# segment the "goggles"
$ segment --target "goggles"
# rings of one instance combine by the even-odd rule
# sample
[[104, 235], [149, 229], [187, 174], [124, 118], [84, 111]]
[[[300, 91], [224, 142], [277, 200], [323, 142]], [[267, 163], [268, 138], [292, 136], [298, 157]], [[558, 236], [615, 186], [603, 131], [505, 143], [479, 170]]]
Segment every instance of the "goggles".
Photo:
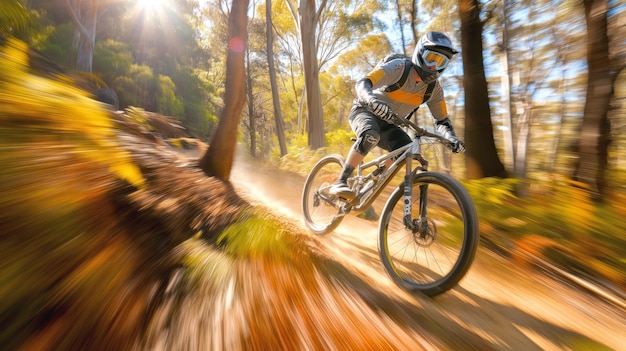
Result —
[[447, 56], [441, 53], [434, 51], [429, 50], [425, 50], [421, 56], [426, 66], [433, 67], [438, 71], [442, 70], [446, 68], [450, 60]]

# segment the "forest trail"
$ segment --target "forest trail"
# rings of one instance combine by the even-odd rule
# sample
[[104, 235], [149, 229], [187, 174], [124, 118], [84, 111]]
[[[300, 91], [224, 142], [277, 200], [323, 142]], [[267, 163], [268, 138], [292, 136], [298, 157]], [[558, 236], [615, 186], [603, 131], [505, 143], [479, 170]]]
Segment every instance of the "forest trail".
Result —
[[[483, 248], [479, 248], [476, 259], [466, 276], [456, 288], [434, 299], [419, 295], [412, 295], [397, 287], [386, 275], [379, 260], [377, 248], [377, 222], [363, 220], [349, 214], [334, 232], [315, 238], [332, 258], [369, 284], [372, 289], [392, 297], [406, 306], [411, 306], [419, 319], [415, 322], [429, 334], [449, 344], [465, 345], [461, 349], [467, 349], [468, 338], [485, 341], [498, 350], [626, 350], [626, 314], [623, 310], [577, 287], [505, 259]], [[301, 211], [301, 194], [304, 178], [294, 174], [268, 169], [242, 152], [238, 152], [230, 180], [239, 194], [254, 205], [262, 205], [304, 227]], [[378, 199], [374, 206], [379, 214], [385, 199]]]

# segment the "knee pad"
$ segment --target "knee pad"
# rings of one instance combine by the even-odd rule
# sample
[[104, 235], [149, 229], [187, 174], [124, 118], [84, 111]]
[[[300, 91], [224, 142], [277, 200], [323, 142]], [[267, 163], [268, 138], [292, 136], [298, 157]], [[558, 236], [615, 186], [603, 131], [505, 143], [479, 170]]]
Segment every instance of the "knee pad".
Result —
[[371, 151], [377, 145], [380, 140], [380, 135], [378, 132], [371, 130], [367, 130], [359, 136], [355, 144], [353, 145], [354, 149], [362, 155], [365, 155]]

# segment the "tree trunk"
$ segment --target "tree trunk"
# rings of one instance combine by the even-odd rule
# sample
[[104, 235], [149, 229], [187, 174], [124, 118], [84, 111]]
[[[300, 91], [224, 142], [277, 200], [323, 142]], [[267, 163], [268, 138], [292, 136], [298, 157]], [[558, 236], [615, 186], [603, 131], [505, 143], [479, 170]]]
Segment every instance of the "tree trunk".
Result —
[[[532, 104], [527, 101], [523, 101], [521, 109], [523, 110], [518, 117], [518, 133], [513, 176], [523, 181], [517, 187], [517, 196], [522, 197], [528, 197], [528, 182], [526, 181], [527, 175], [527, 163], [528, 151], [530, 143], [531, 130], [533, 114], [533, 109]], [[531, 98], [528, 99], [532, 101]]]
[[587, 29], [587, 49], [588, 77], [586, 101], [581, 133], [578, 146], [578, 158], [572, 178], [589, 185], [595, 200], [602, 200], [605, 194], [605, 174], [608, 162], [608, 148], [610, 144], [610, 125], [608, 117], [609, 105], [614, 92], [614, 84], [617, 74], [611, 70], [609, 51], [607, 18], [609, 6], [609, 0], [584, 0], [585, 14]]
[[418, 33], [417, 26], [419, 18], [418, 17], [418, 2], [416, 1], [412, 1], [411, 4], [411, 26], [414, 46], [417, 45], [419, 39], [418, 37]]
[[400, 32], [401, 38], [402, 49], [402, 53], [405, 54], [407, 53], [407, 49], [404, 31], [403, 25], [404, 23], [402, 16], [402, 12], [401, 7], [400, 0], [395, 0], [395, 2], [397, 13], [398, 24]]
[[287, 150], [284, 129], [284, 124], [280, 106], [280, 101], [278, 93], [277, 78], [274, 61], [273, 42], [272, 8], [272, 4], [271, 0], [266, 0], [266, 27], [267, 49], [267, 56], [271, 88], [275, 122], [276, 128], [276, 132], [279, 144], [281, 157], [287, 155]]
[[530, 131], [532, 123], [532, 105], [526, 101], [520, 103], [520, 108], [521, 112], [518, 116], [518, 129], [516, 153], [514, 167], [514, 176], [521, 179], [527, 178], [526, 177], [527, 151], [529, 146], [530, 138]]
[[254, 158], [256, 158], [256, 124], [255, 107], [253, 98], [252, 83], [252, 76], [250, 62], [250, 52], [249, 48], [246, 48], [247, 59], [246, 70], [246, 83], [247, 81], [246, 90], [247, 95], [248, 115], [249, 123], [247, 128], [249, 133], [250, 143], [250, 155]]
[[300, 31], [303, 55], [303, 63], [305, 79], [308, 120], [307, 126], [308, 130], [308, 143], [310, 148], [314, 150], [325, 146], [324, 129], [324, 125], [319, 82], [319, 70], [317, 58], [316, 31], [318, 15], [314, 0], [301, 0], [299, 8], [300, 24]]
[[66, 0], [66, 5], [72, 17], [79, 38], [77, 48], [76, 69], [79, 71], [92, 72], [93, 54], [95, 44], [96, 24], [97, 20], [98, 0], [77, 0], [71, 3], [70, 0]]
[[558, 90], [556, 93], [561, 97], [560, 106], [560, 111], [558, 114], [558, 125], [556, 129], [556, 134], [554, 139], [549, 157], [548, 165], [549, 167], [550, 173], [556, 173], [557, 155], [559, 151], [559, 146], [563, 133], [563, 124], [565, 115], [567, 112], [567, 106], [568, 102], [566, 96], [566, 78], [565, 73], [567, 70], [564, 64], [561, 76]]
[[220, 120], [211, 144], [199, 163], [200, 168], [209, 176], [214, 176], [225, 180], [229, 179], [233, 163], [237, 140], [237, 130], [246, 98], [245, 91], [245, 78], [244, 57], [247, 34], [247, 14], [248, 0], [233, 0], [231, 11], [228, 22], [228, 35], [229, 41], [227, 49], [226, 75], [225, 82], [224, 107], [220, 114]]
[[478, 0], [459, 0], [459, 12], [461, 21], [462, 55], [464, 67], [464, 76], [463, 80], [465, 95], [465, 140], [467, 145], [466, 160], [467, 179], [476, 179], [486, 177], [506, 177], [506, 172], [503, 165], [498, 156], [493, 133], [493, 126], [491, 121], [487, 83], [484, 72], [482, 36], [482, 23], [480, 19], [480, 8]]
[[500, 59], [502, 71], [501, 79], [502, 89], [502, 99], [501, 97], [503, 111], [502, 115], [503, 123], [505, 129], [503, 133], [504, 151], [505, 155], [504, 159], [508, 170], [515, 173], [515, 151], [513, 134], [514, 136], [512, 117], [512, 110], [511, 99], [509, 62], [508, 52], [509, 48], [508, 41], [508, 22], [509, 15], [508, 11], [507, 0], [503, 0], [502, 3], [503, 11], [501, 47], [500, 48], [501, 52]]

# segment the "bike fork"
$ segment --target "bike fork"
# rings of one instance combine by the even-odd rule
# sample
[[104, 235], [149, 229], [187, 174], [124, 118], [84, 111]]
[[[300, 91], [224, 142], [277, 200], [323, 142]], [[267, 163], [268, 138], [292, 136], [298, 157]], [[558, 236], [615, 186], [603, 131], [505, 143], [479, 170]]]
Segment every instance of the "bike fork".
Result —
[[414, 231], [415, 229], [415, 225], [412, 219], [412, 186], [415, 174], [412, 171], [412, 159], [411, 155], [407, 155], [406, 160], [406, 173], [404, 181], [404, 215], [403, 220], [405, 225], [407, 229]]
[[410, 154], [406, 161], [406, 175], [404, 181], [404, 214], [403, 221], [407, 229], [409, 229], [414, 233], [423, 228], [420, 228], [422, 224], [426, 223], [427, 213], [427, 199], [428, 185], [420, 185], [419, 204], [419, 217], [416, 222], [412, 217], [412, 207], [413, 203], [412, 196], [412, 189], [416, 173], [416, 172], [412, 170], [412, 158]]

